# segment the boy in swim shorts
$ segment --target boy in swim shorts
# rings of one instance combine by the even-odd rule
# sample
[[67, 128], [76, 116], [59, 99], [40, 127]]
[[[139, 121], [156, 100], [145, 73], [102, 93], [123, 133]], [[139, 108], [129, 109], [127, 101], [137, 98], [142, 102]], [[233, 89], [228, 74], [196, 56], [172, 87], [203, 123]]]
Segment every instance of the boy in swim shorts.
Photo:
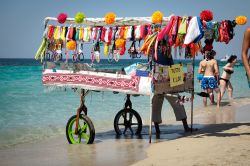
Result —
[[[220, 90], [218, 87], [218, 81], [217, 83], [219, 76], [219, 71], [217, 62], [214, 58], [214, 57], [216, 54], [217, 53], [213, 50], [209, 51], [206, 51], [205, 54], [206, 59], [200, 63], [199, 68], [199, 72], [198, 70], [199, 74], [202, 67], [203, 66], [205, 66], [205, 69], [204, 76], [201, 81], [201, 88], [204, 90], [208, 90], [206, 91], [210, 94], [212, 94], [212, 93], [214, 89], [217, 94], [217, 108], [219, 108], [220, 104], [221, 97]], [[205, 104], [206, 106], [206, 103]]]

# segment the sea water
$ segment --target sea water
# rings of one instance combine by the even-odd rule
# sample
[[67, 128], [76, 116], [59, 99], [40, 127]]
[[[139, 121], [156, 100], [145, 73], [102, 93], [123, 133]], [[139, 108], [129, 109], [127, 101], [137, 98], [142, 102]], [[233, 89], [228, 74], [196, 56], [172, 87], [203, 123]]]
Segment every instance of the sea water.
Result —
[[[70, 117], [76, 113], [76, 110], [80, 103], [79, 91], [74, 92], [72, 89], [52, 89], [45, 88], [42, 84], [42, 67], [40, 63], [32, 59], [0, 59], [0, 144], [0, 148], [26, 142], [31, 142], [48, 138], [59, 136], [65, 137], [65, 129], [67, 121]], [[113, 130], [113, 123], [116, 113], [124, 107], [125, 99], [126, 95], [121, 93], [117, 94], [113, 94], [112, 92], [91, 92], [86, 99], [86, 104], [88, 108], [88, 115], [93, 122], [97, 133], [102, 131]], [[240, 65], [236, 67], [231, 79], [232, 84], [234, 88], [234, 97], [249, 97], [250, 93], [245, 76], [245, 72], [243, 67], [240, 62]], [[144, 124], [149, 124], [149, 113], [150, 109], [149, 104], [150, 101], [148, 96], [140, 96], [138, 97], [131, 97], [133, 107], [141, 116]], [[136, 60], [121, 60], [117, 63], [109, 63], [103, 60], [99, 66], [104, 68], [117, 69], [124, 67], [136, 62]], [[164, 102], [163, 117], [163, 121], [168, 121], [168, 119], [174, 119], [174, 115], [166, 101]], [[195, 97], [195, 107], [200, 107], [202, 104], [202, 97]], [[195, 91], [201, 91], [199, 82], [195, 81]], [[196, 61], [195, 70], [195, 76], [196, 78], [199, 61]], [[190, 103], [185, 103], [186, 110], [190, 109]], [[223, 64], [220, 64], [220, 71], [221, 69]], [[226, 94], [224, 98], [228, 98]], [[188, 96], [190, 94], [184, 94]]]

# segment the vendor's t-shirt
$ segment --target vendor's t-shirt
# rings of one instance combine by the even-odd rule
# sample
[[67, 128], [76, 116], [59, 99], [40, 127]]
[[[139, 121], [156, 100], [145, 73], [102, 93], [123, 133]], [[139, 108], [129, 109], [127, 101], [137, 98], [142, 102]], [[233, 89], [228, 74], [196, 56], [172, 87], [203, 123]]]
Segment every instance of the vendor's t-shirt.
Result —
[[174, 64], [172, 56], [170, 57], [167, 56], [163, 54], [159, 51], [158, 52], [158, 57], [156, 61], [155, 59], [155, 62], [162, 65], [166, 65], [169, 66]]

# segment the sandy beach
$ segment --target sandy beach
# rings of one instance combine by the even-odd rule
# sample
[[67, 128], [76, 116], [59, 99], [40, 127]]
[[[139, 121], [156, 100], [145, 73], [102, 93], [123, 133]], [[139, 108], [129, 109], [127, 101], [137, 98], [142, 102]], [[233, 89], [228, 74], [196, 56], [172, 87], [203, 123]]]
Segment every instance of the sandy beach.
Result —
[[209, 106], [205, 109], [200, 108], [195, 111], [194, 121], [195, 123], [194, 127], [198, 127], [200, 130], [192, 134], [183, 132], [182, 126], [178, 123], [173, 125], [165, 124], [161, 125], [162, 133], [161, 138], [157, 140], [153, 134], [153, 144], [148, 144], [148, 126], [144, 127], [141, 137], [126, 137], [116, 138], [114, 131], [109, 131], [97, 134], [94, 144], [90, 145], [69, 145], [64, 135], [60, 137], [46, 140], [34, 143], [26, 143], [2, 149], [0, 149], [0, 162], [2, 166], [15, 165], [23, 166], [32, 165], [59, 165], [110, 166], [114, 166], [119, 165], [123, 166], [130, 165], [136, 166], [159, 165], [248, 165], [250, 162], [250, 114], [249, 110], [250, 104], [250, 98], [245, 98], [241, 99], [236, 99], [232, 101], [223, 101], [221, 111], [214, 111], [215, 106]]
[[204, 110], [197, 111], [195, 117], [195, 123], [204, 124], [205, 127], [194, 133], [188, 136], [176, 139], [152, 144], [147, 150], [147, 158], [132, 165], [135, 166], [148, 166], [183, 165], [191, 165], [196, 166], [200, 165], [204, 166], [227, 165], [249, 165], [250, 161], [250, 108], [250, 98], [238, 99], [231, 101], [222, 102], [222, 108], [218, 112], [213, 111], [213, 106], [208, 107]]

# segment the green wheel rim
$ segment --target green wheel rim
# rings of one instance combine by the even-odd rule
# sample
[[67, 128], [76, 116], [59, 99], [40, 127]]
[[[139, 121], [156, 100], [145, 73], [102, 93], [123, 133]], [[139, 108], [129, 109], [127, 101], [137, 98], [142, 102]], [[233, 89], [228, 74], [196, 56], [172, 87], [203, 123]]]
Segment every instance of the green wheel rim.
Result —
[[[85, 143], [87, 144], [89, 140], [90, 136], [87, 131], [89, 131], [89, 126], [84, 120], [84, 119], [79, 118], [78, 133], [78, 139], [74, 138], [75, 132], [74, 130], [76, 119], [75, 117], [70, 123], [68, 129], [69, 138], [72, 144], [80, 144], [82, 140], [83, 137], [86, 141]], [[82, 120], [83, 122], [83, 123], [82, 127], [80, 126]]]

